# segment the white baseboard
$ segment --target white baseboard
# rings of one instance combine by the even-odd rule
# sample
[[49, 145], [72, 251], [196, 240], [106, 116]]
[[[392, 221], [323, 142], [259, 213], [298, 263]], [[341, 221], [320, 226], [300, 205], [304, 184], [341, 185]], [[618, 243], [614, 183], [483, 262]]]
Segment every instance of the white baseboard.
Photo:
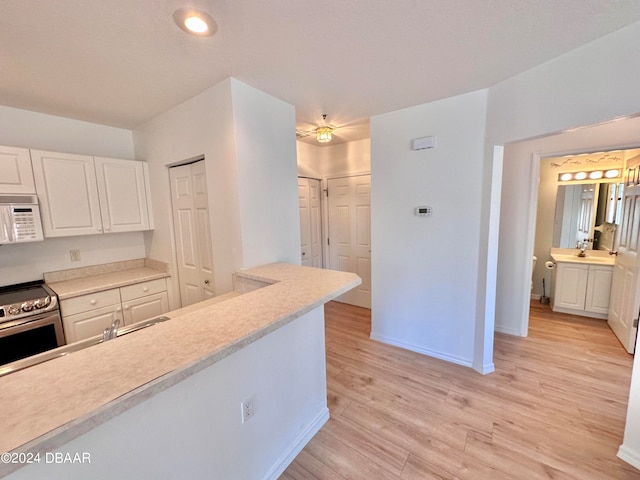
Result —
[[619, 448], [617, 455], [619, 458], [628, 463], [634, 467], [640, 470], [640, 452], [635, 451], [629, 448], [622, 444]]
[[299, 453], [328, 420], [330, 416], [328, 408], [325, 406], [316, 416], [307, 427], [291, 444], [280, 457], [265, 476], [264, 480], [277, 480]]
[[502, 333], [514, 336], [525, 337], [528, 335], [526, 334], [523, 335], [521, 331], [513, 328], [505, 327], [499, 325], [495, 325], [494, 330], [495, 332]]
[[370, 339], [391, 345], [400, 347], [410, 351], [412, 351], [460, 365], [473, 368], [472, 362], [466, 359], [461, 358], [424, 348], [380, 335], [371, 332]]
[[541, 294], [537, 294], [531, 293], [530, 298], [532, 299], [530, 300], [535, 300], [539, 301], [542, 296]]

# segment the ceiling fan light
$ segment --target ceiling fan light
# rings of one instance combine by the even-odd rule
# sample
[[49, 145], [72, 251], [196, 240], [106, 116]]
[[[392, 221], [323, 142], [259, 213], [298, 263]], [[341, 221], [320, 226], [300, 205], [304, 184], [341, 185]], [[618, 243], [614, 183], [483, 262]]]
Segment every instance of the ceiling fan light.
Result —
[[322, 143], [327, 143], [331, 141], [332, 139], [332, 133], [333, 129], [329, 127], [323, 126], [325, 127], [319, 127], [315, 130], [316, 134], [316, 138], [317, 142]]

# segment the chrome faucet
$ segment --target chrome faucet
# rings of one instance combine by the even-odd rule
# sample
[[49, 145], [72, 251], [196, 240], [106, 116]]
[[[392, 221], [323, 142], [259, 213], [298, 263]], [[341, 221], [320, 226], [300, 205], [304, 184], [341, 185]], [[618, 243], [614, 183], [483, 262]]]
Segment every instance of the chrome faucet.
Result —
[[116, 318], [110, 327], [105, 328], [102, 338], [103, 342], [106, 341], [116, 338], [120, 322], [120, 320]]

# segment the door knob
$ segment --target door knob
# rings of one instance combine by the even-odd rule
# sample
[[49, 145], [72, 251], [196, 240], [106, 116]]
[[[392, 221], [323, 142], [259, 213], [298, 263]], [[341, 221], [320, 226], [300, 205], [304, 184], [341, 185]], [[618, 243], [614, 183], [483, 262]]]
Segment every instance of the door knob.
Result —
[[209, 284], [209, 280], [207, 279], [208, 280], [204, 280], [204, 282], [207, 286]]

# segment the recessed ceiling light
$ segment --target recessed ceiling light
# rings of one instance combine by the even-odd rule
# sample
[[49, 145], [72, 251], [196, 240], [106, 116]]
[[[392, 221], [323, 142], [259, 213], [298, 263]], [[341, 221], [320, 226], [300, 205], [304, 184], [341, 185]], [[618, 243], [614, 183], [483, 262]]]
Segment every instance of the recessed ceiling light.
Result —
[[173, 15], [174, 20], [179, 27], [184, 31], [193, 35], [200, 36], [210, 36], [217, 32], [217, 25], [211, 16], [204, 12], [189, 8], [183, 8], [175, 11]]

